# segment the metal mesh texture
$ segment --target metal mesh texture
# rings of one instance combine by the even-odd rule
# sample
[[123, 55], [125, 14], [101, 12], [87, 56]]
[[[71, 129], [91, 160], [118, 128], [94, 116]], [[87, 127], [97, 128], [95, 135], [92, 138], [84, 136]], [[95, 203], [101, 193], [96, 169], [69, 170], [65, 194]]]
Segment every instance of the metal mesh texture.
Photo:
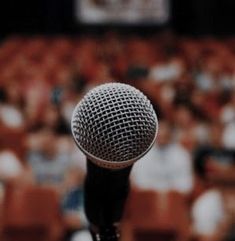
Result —
[[114, 83], [107, 83], [99, 86], [88, 92], [75, 108], [72, 119], [72, 132], [75, 140], [78, 146], [85, 154], [99, 165], [104, 167], [111, 168], [113, 164], [122, 168], [122, 164], [137, 160], [149, 149], [155, 138], [157, 130], [157, 117], [150, 102], [144, 94], [135, 88], [126, 84]]

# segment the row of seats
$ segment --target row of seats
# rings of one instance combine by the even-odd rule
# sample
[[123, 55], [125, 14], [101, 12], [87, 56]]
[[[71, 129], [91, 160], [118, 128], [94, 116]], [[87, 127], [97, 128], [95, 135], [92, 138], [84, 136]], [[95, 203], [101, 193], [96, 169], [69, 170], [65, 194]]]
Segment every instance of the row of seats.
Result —
[[178, 193], [173, 191], [168, 193], [158, 193], [154, 191], [139, 191], [133, 190], [130, 195], [127, 204], [123, 222], [123, 241], [158, 241], [185, 240], [189, 240], [190, 236], [189, 230], [189, 221], [188, 208], [186, 199], [182, 195]]
[[[65, 229], [61, 213], [59, 202], [59, 198], [55, 191], [47, 187], [30, 186], [20, 187], [17, 184], [9, 183], [6, 187], [5, 197], [2, 205], [1, 220], [1, 240], [6, 241], [58, 241], [62, 240]], [[129, 197], [126, 208], [122, 224], [122, 233], [123, 241], [149, 241], [186, 240], [188, 237], [189, 223], [187, 209], [187, 202], [179, 193], [173, 192], [166, 194], [159, 194], [153, 191], [132, 191]]]
[[49, 188], [41, 187], [30, 186], [20, 187], [16, 184], [10, 183], [6, 185], [5, 194], [4, 200], [2, 206], [2, 214], [1, 221], [2, 225], [1, 240], [8, 241], [26, 241], [30, 240], [39, 241], [54, 241], [61, 240], [63, 233], [63, 226], [62, 217], [60, 211], [59, 198], [55, 191]]

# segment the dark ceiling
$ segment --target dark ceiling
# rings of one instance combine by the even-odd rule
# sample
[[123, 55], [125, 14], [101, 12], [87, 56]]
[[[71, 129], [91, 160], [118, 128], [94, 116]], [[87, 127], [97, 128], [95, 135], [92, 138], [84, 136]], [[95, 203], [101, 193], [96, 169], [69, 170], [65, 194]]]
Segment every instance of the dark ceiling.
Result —
[[37, 33], [50, 34], [66, 33], [70, 34], [89, 31], [94, 32], [106, 31], [107, 29], [124, 31], [128, 32], [133, 31], [143, 32], [150, 31], [148, 32], [158, 31], [164, 29], [170, 29], [181, 34], [199, 35], [203, 34], [226, 35], [230, 35], [235, 33], [235, 29], [234, 25], [235, 21], [235, 0], [171, 0], [171, 19], [167, 25], [163, 26], [140, 26], [134, 27], [106, 25], [107, 26], [91, 26], [79, 24], [75, 17], [74, 10], [74, 0], [39, 0], [27, 1], [23, 0], [19, 1], [15, 0], [6, 0], [1, 3], [0, 11], [1, 17], [1, 36], [5, 36], [9, 34], [20, 33], [39, 34]]

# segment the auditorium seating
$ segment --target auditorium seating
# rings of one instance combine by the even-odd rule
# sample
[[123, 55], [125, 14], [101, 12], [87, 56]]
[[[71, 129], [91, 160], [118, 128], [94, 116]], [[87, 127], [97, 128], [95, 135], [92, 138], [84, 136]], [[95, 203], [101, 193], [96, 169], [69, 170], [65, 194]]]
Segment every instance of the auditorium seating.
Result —
[[2, 236], [4, 241], [58, 241], [62, 235], [63, 231], [63, 227], [62, 220], [60, 213], [59, 201], [58, 196], [54, 191], [49, 188], [31, 186], [23, 187], [19, 187], [16, 185], [8, 184], [6, 188], [6, 192], [5, 197], [3, 204], [2, 227]]
[[1, 149], [9, 149], [12, 151], [18, 156], [20, 161], [24, 162], [25, 158], [26, 147], [25, 144], [25, 132], [21, 129], [14, 129], [3, 126], [0, 125], [0, 143]]
[[123, 222], [123, 241], [150, 241], [185, 240], [188, 236], [188, 232], [189, 222], [187, 205], [184, 197], [180, 194], [175, 192], [163, 193], [159, 193], [152, 191], [133, 191], [130, 196], [127, 204]]
[[[9, 90], [16, 86], [17, 96], [22, 97], [22, 105], [17, 106], [24, 119], [25, 130], [12, 129], [0, 124], [0, 147], [8, 148], [18, 155], [23, 163], [27, 165], [27, 148], [24, 144], [35, 126], [46, 125], [43, 120], [47, 107], [51, 105], [52, 95], [56, 93], [64, 98], [56, 102], [56, 109], [65, 119], [69, 114], [69, 108], [77, 103], [84, 90], [102, 82], [108, 76], [108, 80], [116, 80], [134, 85], [148, 95], [157, 111], [159, 119], [165, 120], [173, 124], [176, 139], [189, 151], [194, 160], [193, 151], [202, 144], [208, 141], [210, 125], [219, 120], [226, 127], [233, 116], [235, 103], [232, 98], [235, 88], [235, 37], [217, 39], [209, 37], [195, 38], [172, 36], [172, 39], [166, 39], [161, 35], [141, 37], [135, 36], [121, 36], [111, 34], [106, 36], [78, 36], [74, 37], [64, 36], [18, 36], [3, 40], [0, 47], [0, 91]], [[7, 184], [4, 202], [0, 212], [0, 228], [4, 236], [3, 241], [28, 241], [47, 240], [52, 241], [63, 232], [63, 224], [60, 223], [58, 198], [56, 194], [47, 188], [36, 187], [20, 188]], [[186, 239], [188, 226], [191, 222], [188, 218], [188, 208], [182, 196], [176, 193], [161, 194], [149, 191], [135, 191], [131, 193], [126, 210], [123, 227], [124, 241], [155, 241], [182, 240]], [[231, 209], [235, 210], [234, 204], [234, 168], [220, 178], [226, 186]], [[190, 129], [185, 125], [177, 123], [177, 108], [181, 105], [186, 105], [192, 121]], [[208, 87], [202, 80], [210, 81], [216, 71], [216, 88]], [[179, 120], [185, 120], [185, 115], [181, 115]], [[212, 176], [214, 181], [218, 181], [218, 176]], [[81, 83], [74, 87], [76, 81]], [[233, 179], [231, 183], [227, 180]]]

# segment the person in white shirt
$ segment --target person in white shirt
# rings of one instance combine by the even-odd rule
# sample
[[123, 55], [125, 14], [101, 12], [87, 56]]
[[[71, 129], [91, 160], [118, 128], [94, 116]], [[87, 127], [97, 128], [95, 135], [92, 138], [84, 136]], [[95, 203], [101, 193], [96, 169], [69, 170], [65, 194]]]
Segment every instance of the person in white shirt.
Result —
[[192, 209], [192, 214], [193, 228], [196, 235], [205, 236], [213, 236], [217, 229], [220, 224], [222, 225], [222, 222], [225, 218], [225, 214], [223, 198], [221, 194], [218, 190], [214, 189], [210, 189], [199, 196], [194, 203]]
[[9, 149], [3, 148], [1, 148], [1, 142], [0, 145], [0, 206], [3, 201], [5, 196], [5, 184], [10, 181], [14, 181], [18, 183], [22, 182], [23, 177], [24, 173], [24, 168], [19, 159], [14, 153], [14, 152]]
[[198, 189], [197, 197], [192, 204], [191, 212], [192, 226], [192, 237], [194, 237], [199, 241], [218, 241], [225, 240], [230, 235], [232, 224], [232, 219], [228, 216], [227, 206], [224, 198], [223, 193], [220, 189], [211, 183], [205, 178], [200, 178], [200, 180], [197, 180], [197, 191]]
[[215, 123], [211, 124], [209, 133], [210, 141], [207, 145], [199, 147], [195, 154], [195, 158], [194, 162], [196, 186], [195, 193], [196, 195], [192, 204], [191, 212], [193, 236], [199, 241], [217, 241], [226, 240], [226, 234], [228, 236], [231, 225], [231, 221], [228, 214], [227, 206], [223, 191], [223, 180], [220, 186], [220, 179], [214, 181], [213, 177], [220, 178], [221, 171], [224, 172], [224, 166], [228, 165], [231, 169], [230, 163], [234, 160], [234, 153], [230, 150], [226, 149], [223, 144], [223, 126], [219, 123]]
[[134, 165], [132, 173], [132, 181], [135, 186], [140, 189], [149, 190], [153, 190], [161, 192], [176, 191], [186, 194], [190, 193], [193, 187], [193, 172], [192, 167], [191, 156], [189, 152], [182, 146], [178, 143], [174, 143], [172, 140], [172, 130], [170, 126], [167, 122], [160, 122], [159, 127], [159, 131], [156, 142], [150, 151], [140, 160]]
[[20, 161], [16, 155], [9, 149], [10, 150], [5, 149], [1, 149], [3, 150], [0, 150], [0, 180], [5, 181], [12, 178], [15, 178], [21, 175], [23, 171], [23, 167]]
[[91, 235], [90, 235], [89, 231], [85, 230], [83, 231], [79, 231], [73, 235], [72, 239], [70, 240], [73, 241], [91, 241], [92, 239]]

